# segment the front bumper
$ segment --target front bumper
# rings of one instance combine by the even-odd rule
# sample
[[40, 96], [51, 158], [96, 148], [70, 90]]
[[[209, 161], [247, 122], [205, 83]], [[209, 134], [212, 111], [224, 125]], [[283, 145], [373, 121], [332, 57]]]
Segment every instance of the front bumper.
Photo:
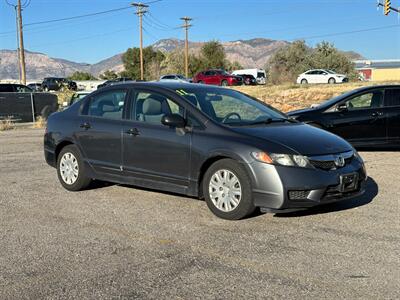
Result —
[[[365, 182], [367, 178], [364, 165], [354, 157], [351, 162], [344, 167], [334, 170], [324, 170], [315, 168], [311, 169], [306, 168], [288, 167], [267, 164], [255, 161], [249, 164], [249, 168], [253, 174], [253, 199], [255, 206], [260, 207], [265, 210], [276, 211], [285, 211], [303, 209], [319, 205], [341, 201], [359, 196], [365, 192]], [[355, 174], [357, 183], [355, 189], [343, 190], [343, 184], [341, 181], [346, 174]]]

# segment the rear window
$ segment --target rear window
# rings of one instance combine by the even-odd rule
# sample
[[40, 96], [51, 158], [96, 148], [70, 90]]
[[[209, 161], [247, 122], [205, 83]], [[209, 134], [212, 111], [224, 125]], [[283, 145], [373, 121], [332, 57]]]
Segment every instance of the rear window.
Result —
[[389, 107], [390, 106], [400, 106], [400, 89], [389, 89], [385, 91], [385, 106]]
[[91, 116], [107, 118], [108, 119], [122, 119], [124, 106], [127, 92], [126, 90], [114, 90], [100, 93], [92, 97], [90, 101], [87, 114]]

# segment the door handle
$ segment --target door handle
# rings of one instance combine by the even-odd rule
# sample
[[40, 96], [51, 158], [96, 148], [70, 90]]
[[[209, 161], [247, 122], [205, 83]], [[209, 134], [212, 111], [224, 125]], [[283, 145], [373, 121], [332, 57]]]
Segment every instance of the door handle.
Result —
[[371, 116], [376, 118], [383, 115], [383, 113], [381, 112], [373, 112], [371, 115]]
[[136, 136], [140, 135], [140, 133], [138, 129], [136, 128], [131, 128], [127, 130], [126, 129], [125, 133], [132, 136]]
[[83, 128], [87, 130], [91, 128], [90, 124], [86, 122], [84, 124], [83, 122], [80, 126], [80, 128]]

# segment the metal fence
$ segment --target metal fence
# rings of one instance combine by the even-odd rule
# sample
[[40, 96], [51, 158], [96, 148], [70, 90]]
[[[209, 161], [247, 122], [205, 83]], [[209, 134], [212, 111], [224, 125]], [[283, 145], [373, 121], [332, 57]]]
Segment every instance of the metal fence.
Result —
[[47, 118], [50, 114], [58, 110], [58, 103], [57, 96], [53, 94], [47, 93], [0, 93], [0, 119], [11, 119], [16, 122], [35, 122], [38, 116], [48, 119]]

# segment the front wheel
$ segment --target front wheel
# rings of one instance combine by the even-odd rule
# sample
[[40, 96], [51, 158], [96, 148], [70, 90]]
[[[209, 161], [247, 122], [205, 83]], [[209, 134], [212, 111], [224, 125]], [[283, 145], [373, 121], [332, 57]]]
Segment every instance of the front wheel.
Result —
[[301, 84], [305, 85], [303, 84], [308, 84], [308, 81], [306, 79], [303, 79], [301, 80]]
[[234, 220], [242, 219], [252, 213], [255, 209], [253, 202], [251, 184], [250, 180], [244, 168], [237, 162], [231, 159], [223, 159], [214, 163], [206, 172], [203, 182], [203, 193], [208, 207], [215, 215], [223, 219]]
[[62, 149], [58, 156], [57, 163], [57, 169], [58, 177], [60, 182], [64, 188], [70, 191], [77, 191], [82, 190], [88, 187], [91, 182], [91, 179], [85, 175], [85, 170], [83, 160], [79, 150], [75, 145], [68, 145]]
[[330, 78], [328, 81], [329, 84], [335, 84], [336, 82], [337, 81], [333, 78]]
[[221, 82], [221, 86], [228, 86], [228, 81], [226, 80], [222, 80]]

